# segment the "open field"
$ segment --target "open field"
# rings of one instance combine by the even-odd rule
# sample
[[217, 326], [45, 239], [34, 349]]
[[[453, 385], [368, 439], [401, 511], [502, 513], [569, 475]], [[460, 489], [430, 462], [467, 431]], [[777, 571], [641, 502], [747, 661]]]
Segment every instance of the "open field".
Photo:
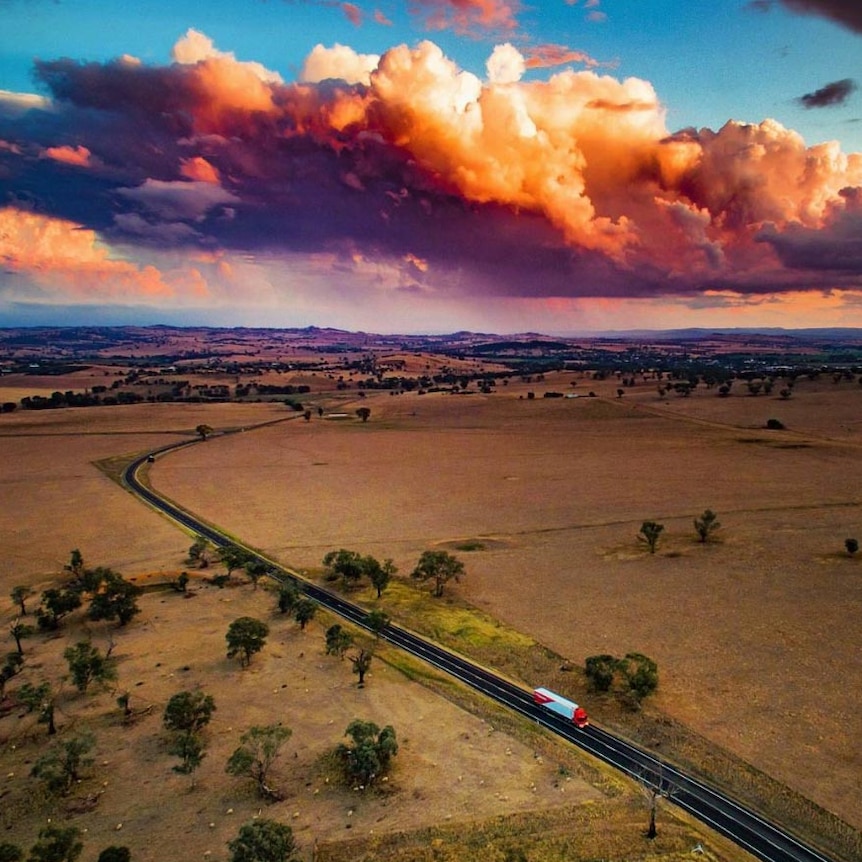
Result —
[[[56, 803], [41, 795], [28, 769], [50, 741], [34, 716], [7, 715], [0, 723], [0, 760], [2, 764], [0, 838], [28, 846], [47, 818], [66, 819], [86, 832], [87, 860], [95, 860], [98, 849], [117, 842], [131, 847], [136, 862], [226, 856], [225, 843], [263, 807], [266, 816], [289, 823], [306, 855], [318, 842], [336, 845], [345, 838], [408, 831], [422, 825], [470, 821], [601, 801], [606, 796], [577, 776], [571, 754], [548, 747], [546, 757], [509, 735], [495, 730], [493, 720], [474, 717], [386, 664], [382, 655], [372, 667], [366, 687], [358, 690], [348, 662], [325, 656], [323, 630], [332, 621], [322, 617], [302, 632], [291, 619], [276, 614], [273, 595], [246, 586], [219, 590], [194, 578], [187, 599], [172, 591], [147, 594], [141, 598], [142, 614], [124, 630], [114, 633], [119, 676], [116, 691], [131, 691], [130, 705], [139, 716], [132, 726], [124, 725], [113, 692], [79, 693], [66, 682], [57, 704], [58, 739], [88, 729], [96, 734], [95, 763], [70, 799]], [[324, 757], [355, 717], [395, 726], [400, 746], [391, 778], [380, 793], [364, 794], [343, 787]], [[207, 754], [194, 779], [173, 773], [160, 717], [171, 694], [200, 687], [214, 697], [217, 709], [207, 732]], [[285, 800], [268, 806], [256, 797], [249, 782], [226, 775], [223, 766], [249, 726], [279, 721], [293, 730], [273, 777]], [[113, 625], [71, 623], [56, 639], [27, 639], [28, 671], [59, 683], [62, 650], [88, 634], [103, 651]], [[245, 670], [225, 656], [224, 635], [228, 622], [244, 614], [263, 619], [272, 627], [267, 647]], [[560, 776], [560, 765], [569, 763], [568, 777]]]
[[[862, 648], [857, 621], [862, 604], [862, 561], [846, 558], [843, 540], [862, 532], [858, 472], [862, 449], [812, 436], [830, 432], [820, 406], [811, 435], [763, 431], [766, 414], [803, 403], [803, 392], [790, 403], [734, 397], [732, 426], [686, 422], [668, 410], [680, 403], [691, 412], [695, 399], [677, 399], [653, 415], [654, 391], [642, 400], [520, 400], [515, 394], [376, 398], [368, 425], [293, 422], [258, 432], [252, 447], [241, 437], [210, 441], [228, 470], [206, 469], [214, 456], [203, 446], [155, 465], [152, 479], [159, 488], [255, 545], [296, 566], [316, 567], [328, 549], [345, 547], [392, 558], [407, 573], [424, 548], [472, 539], [487, 540], [488, 549], [466, 555], [468, 576], [459, 590], [471, 601], [579, 664], [587, 654], [641, 651], [656, 659], [663, 674], [657, 706], [860, 827], [861, 751]], [[696, 542], [691, 520], [709, 506], [721, 516], [720, 540], [703, 547]], [[655, 557], [647, 555], [634, 537], [644, 519], [661, 520], [667, 527]], [[862, 399], [858, 387], [835, 395], [839, 402]]]
[[[856, 622], [862, 609], [862, 562], [843, 553], [843, 539], [862, 534], [858, 474], [862, 388], [828, 382], [800, 382], [792, 399], [732, 397], [696, 392], [691, 398], [659, 399], [650, 385], [615, 398], [616, 381], [577, 382], [604, 398], [526, 400], [526, 390], [566, 389], [571, 379], [550, 377], [539, 386], [514, 383], [492, 395], [370, 395], [371, 422], [329, 422], [301, 417], [249, 433], [217, 438], [161, 460], [150, 469], [156, 488], [284, 563], [311, 569], [333, 548], [346, 547], [395, 560], [404, 576], [425, 547], [481, 546], [474, 551], [456, 551], [467, 564], [467, 578], [449, 589], [577, 664], [598, 651], [621, 654], [635, 649], [657, 659], [662, 683], [651, 708], [691, 727], [857, 826], [862, 827], [862, 643]], [[286, 415], [284, 407], [270, 404], [137, 406], [17, 413], [0, 418], [0, 526], [8, 538], [0, 577], [5, 595], [15, 582], [42, 588], [56, 578], [72, 547], [80, 547], [89, 563], [114, 566], [128, 576], [177, 571], [190, 539], [138, 503], [92, 466], [93, 462], [192, 436], [198, 423], [216, 428], [243, 427]], [[151, 606], [123, 635], [121, 676], [145, 676], [157, 704], [170, 695], [176, 668], [189, 665], [202, 683], [214, 669], [250, 680], [252, 674], [271, 674], [272, 691], [289, 680], [275, 659], [294, 655], [303, 636], [286, 626], [270, 656], [243, 676], [222, 659], [223, 629], [239, 603], [260, 601], [260, 593], [206, 590], [193, 600], [216, 605], [187, 635], [211, 637], [207, 660], [169, 655], [155, 677], [147, 662], [167, 646], [153, 639], [163, 613], [190, 606], [174, 595]], [[318, 642], [313, 660], [344, 685], [336, 690], [353, 708], [356, 691], [346, 667], [323, 660], [320, 631], [307, 637]], [[709, 506], [720, 515], [718, 540], [702, 547], [695, 540], [691, 519]], [[634, 538], [643, 519], [656, 519], [667, 525], [655, 556], [649, 556]], [[180, 781], [148, 742], [147, 761], [158, 759], [149, 781], [180, 793]], [[387, 823], [388, 830], [426, 826], [427, 803]], [[577, 689], [580, 677], [571, 675], [575, 698], [585, 700], [598, 720], [615, 718], [596, 697]], [[201, 772], [201, 793], [216, 782], [225, 754], [213, 752]], [[320, 402], [351, 414], [359, 402], [342, 393]], [[345, 828], [334, 814], [307, 828], [316, 835]], [[301, 737], [305, 711], [290, 712], [291, 750]], [[788, 429], [786, 432], [765, 432], [765, 419], [777, 415]], [[198, 805], [208, 824], [219, 809], [216, 801]], [[471, 816], [520, 811], [516, 803]], [[388, 711], [401, 694], [377, 702], [377, 709]], [[448, 726], [462, 721], [453, 712], [436, 721]], [[483, 749], [478, 758], [494, 766], [494, 753]], [[442, 752], [433, 770], [451, 769]], [[457, 741], [442, 739], [441, 752], [455, 748]], [[363, 696], [382, 689], [375, 678]]]

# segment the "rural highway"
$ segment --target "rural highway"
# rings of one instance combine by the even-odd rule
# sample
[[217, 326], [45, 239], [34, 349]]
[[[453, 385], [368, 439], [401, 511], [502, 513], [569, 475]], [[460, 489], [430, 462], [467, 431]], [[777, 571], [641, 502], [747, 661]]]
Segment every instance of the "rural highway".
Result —
[[[836, 862], [721, 793], [644, 750], [593, 725], [582, 729], [534, 703], [531, 692], [462, 657], [391, 623], [380, 637], [507, 707], [519, 713], [637, 780], [659, 785], [672, 802], [764, 862]], [[154, 508], [190, 531], [203, 537], [217, 547], [236, 543], [142, 483], [138, 477], [139, 470], [148, 460], [199, 442], [184, 441], [163, 447], [133, 461], [124, 471], [122, 478], [125, 487]], [[337, 595], [303, 578], [248, 548], [251, 554], [271, 567], [279, 580], [293, 580], [304, 593], [322, 606], [358, 626], [368, 629], [367, 612]]]

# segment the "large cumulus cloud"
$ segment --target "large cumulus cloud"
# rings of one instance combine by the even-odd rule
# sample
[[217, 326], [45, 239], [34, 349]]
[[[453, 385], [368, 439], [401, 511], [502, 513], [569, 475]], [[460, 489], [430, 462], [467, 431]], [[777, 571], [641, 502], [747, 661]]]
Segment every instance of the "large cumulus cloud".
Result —
[[[187, 247], [201, 253], [332, 255], [344, 272], [376, 260], [401, 270], [405, 291], [468, 291], [509, 296], [653, 296], [723, 290], [753, 294], [828, 287], [862, 288], [862, 252], [852, 240], [862, 179], [862, 154], [845, 154], [832, 142], [808, 147], [799, 135], [771, 120], [669, 132], [659, 97], [649, 82], [569, 69], [540, 82], [520, 79], [529, 62], [509, 44], [493, 53], [486, 82], [460, 69], [432, 42], [392, 48], [381, 56], [356, 54], [343, 46], [314, 48], [299, 83], [287, 83], [258, 63], [240, 61], [192, 30], [176, 46], [172, 65], [150, 67], [128, 57], [104, 64], [57, 60], [37, 63], [36, 73], [51, 99], [28, 102], [0, 94], [0, 195], [8, 207], [96, 231], [102, 240], [144, 249]], [[511, 7], [469, 4], [475, 10]]]

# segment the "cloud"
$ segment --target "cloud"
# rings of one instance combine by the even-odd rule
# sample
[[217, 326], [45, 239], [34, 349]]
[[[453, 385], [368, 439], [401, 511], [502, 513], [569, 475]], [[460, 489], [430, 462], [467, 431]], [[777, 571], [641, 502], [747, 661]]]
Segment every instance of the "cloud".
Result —
[[299, 75], [299, 81], [306, 83], [317, 83], [329, 79], [338, 79], [350, 84], [370, 84], [370, 76], [379, 63], [380, 57], [374, 54], [359, 54], [349, 47], [337, 43], [331, 48], [327, 48], [320, 44], [316, 45], [305, 59]]
[[[255, 62], [241, 62], [236, 60], [235, 55], [231, 52], [224, 52], [216, 49], [211, 39], [199, 31], [190, 28], [182, 38], [176, 42], [172, 50], [172, 57], [177, 63], [192, 65], [212, 60], [224, 61], [226, 65], [242, 69], [257, 77], [260, 81], [268, 83], [281, 83], [283, 78], [277, 73], [267, 69], [262, 64]], [[120, 61], [127, 65], [139, 65], [140, 61], [125, 54]]]
[[361, 9], [353, 3], [343, 2], [345, 3], [341, 3], [341, 8], [345, 16], [353, 25], [358, 27], [362, 24], [363, 14]]
[[416, 15], [422, 18], [426, 27], [431, 30], [453, 29], [457, 33], [464, 35], [481, 32], [489, 32], [502, 33], [515, 31], [518, 26], [517, 15], [520, 10], [520, 3], [514, 0], [439, 0], [411, 0], [410, 9]]
[[95, 233], [70, 222], [4, 206], [0, 211], [0, 260], [6, 270], [28, 275], [48, 295], [54, 294], [75, 302], [136, 301], [143, 299], [166, 299], [174, 296], [174, 290], [167, 284], [158, 270], [152, 266], [139, 267], [126, 261], [111, 258], [106, 249], [99, 244]]
[[45, 97], [28, 93], [18, 93], [6, 90], [0, 89], [0, 115], [13, 116], [18, 116], [32, 110], [46, 110], [50, 108], [51, 102]]
[[852, 79], [842, 79], [828, 84], [811, 93], [799, 97], [798, 102], [805, 108], [814, 108], [829, 107], [843, 104], [858, 87]]
[[181, 159], [180, 164], [180, 173], [183, 178], [195, 181], [213, 184], [220, 184], [220, 176], [218, 170], [206, 159], [200, 156], [194, 156], [187, 159]]
[[73, 147], [67, 146], [61, 146], [57, 147], [50, 147], [44, 150], [42, 156], [47, 158], [70, 165], [82, 167], [89, 167], [91, 164], [91, 153], [86, 147], [80, 146]]
[[[818, 288], [862, 289], [862, 271], [853, 237], [860, 234], [857, 191], [862, 184], [862, 154], [844, 154], [836, 142], [807, 147], [800, 135], [772, 120], [669, 132], [661, 99], [648, 81], [565, 68], [545, 80], [524, 80], [528, 59], [509, 42], [492, 51], [486, 82], [460, 68], [431, 41], [393, 47], [378, 58], [340, 45], [313, 48], [296, 83], [284, 83], [259, 66], [217, 49], [205, 35], [190, 30], [176, 45], [177, 62], [161, 67], [119, 60], [101, 64], [59, 60], [37, 63], [36, 74], [53, 96], [44, 109], [0, 117], [0, 197], [39, 212], [65, 238], [77, 225], [91, 247], [108, 239], [151, 259], [181, 250], [222, 254], [222, 269], [199, 267], [212, 292], [226, 266], [247, 273], [236, 260], [263, 261], [277, 275], [249, 282], [292, 302], [285, 261], [295, 270], [303, 256], [338, 262], [338, 272], [358, 291], [376, 290], [376, 277], [415, 297], [456, 297], [465, 293], [503, 297], [694, 297], [715, 290], [757, 296]], [[76, 154], [100, 165], [98, 175], [40, 156], [59, 141], [76, 141]], [[93, 253], [79, 249], [86, 269]], [[104, 269], [124, 262], [108, 256]], [[179, 282], [162, 277], [162, 284], [174, 289]]]
[[862, 33], [862, 5], [856, 0], [779, 0], [782, 4], [792, 12], [804, 14], [819, 15], [830, 19], [856, 32]]
[[594, 68], [599, 65], [598, 61], [583, 52], [574, 50], [562, 45], [550, 44], [532, 45], [526, 60], [526, 68], [531, 69], [549, 68], [574, 63]]
[[495, 47], [486, 65], [489, 81], [498, 84], [515, 83], [521, 79], [526, 69], [526, 62], [521, 53], [509, 43]]
[[166, 181], [147, 179], [142, 185], [134, 188], [119, 188], [116, 193], [139, 205], [142, 209], [164, 220], [200, 220], [214, 207], [239, 202], [239, 198], [209, 181]]

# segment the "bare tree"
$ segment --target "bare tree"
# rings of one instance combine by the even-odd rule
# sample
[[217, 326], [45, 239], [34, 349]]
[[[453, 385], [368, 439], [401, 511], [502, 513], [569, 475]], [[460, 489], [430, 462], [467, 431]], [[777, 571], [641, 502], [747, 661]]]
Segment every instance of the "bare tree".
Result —
[[649, 822], [646, 837], [653, 840], [658, 835], [656, 822], [659, 799], [671, 799], [677, 793], [677, 787], [667, 778], [662, 763], [657, 763], [652, 767], [645, 767], [636, 777], [649, 806]]

